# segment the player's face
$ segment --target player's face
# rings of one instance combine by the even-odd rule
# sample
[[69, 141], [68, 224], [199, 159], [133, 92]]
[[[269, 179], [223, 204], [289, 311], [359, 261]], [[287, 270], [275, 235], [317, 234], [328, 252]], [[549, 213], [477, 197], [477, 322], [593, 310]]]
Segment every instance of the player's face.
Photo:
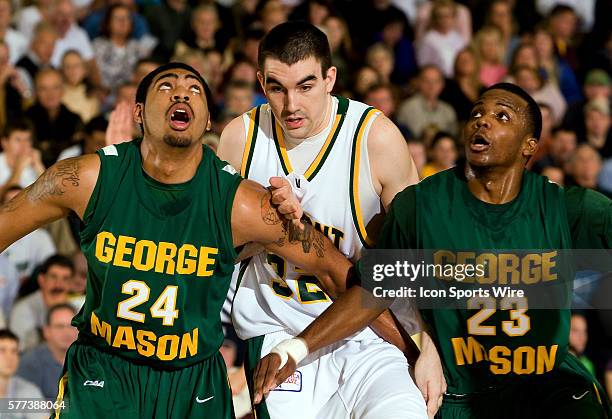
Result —
[[322, 74], [321, 63], [313, 56], [291, 65], [284, 64], [278, 60], [269, 58], [265, 60], [263, 73], [258, 71], [258, 77], [276, 119], [280, 124], [286, 134], [296, 139], [304, 139], [312, 136], [322, 131], [327, 124], [326, 115], [329, 103], [329, 95], [333, 88], [336, 77], [336, 68], [332, 66], [324, 77]]
[[524, 165], [526, 159], [534, 153], [538, 142], [528, 134], [527, 122], [524, 118], [527, 102], [512, 93], [500, 90], [491, 90], [484, 93], [474, 104], [470, 117], [464, 129], [465, 150], [467, 160], [471, 166], [480, 167], [511, 167], [517, 164]]
[[204, 86], [192, 72], [179, 68], [174, 68], [163, 72], [157, 75], [149, 88], [144, 106], [140, 103], [136, 104], [134, 119], [138, 123], [143, 123], [145, 137], [150, 136], [154, 139], [161, 139], [168, 145], [175, 147], [189, 147], [195, 144], [199, 144], [200, 139], [210, 124], [209, 114]]

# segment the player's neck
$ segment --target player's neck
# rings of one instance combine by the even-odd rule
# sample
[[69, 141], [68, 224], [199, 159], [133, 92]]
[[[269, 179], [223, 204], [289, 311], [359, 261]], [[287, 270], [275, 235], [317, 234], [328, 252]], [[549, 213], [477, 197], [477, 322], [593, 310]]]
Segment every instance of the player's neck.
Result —
[[466, 164], [465, 174], [467, 179], [467, 184], [468, 188], [475, 198], [487, 203], [494, 204], [504, 204], [509, 202], [518, 196], [521, 188], [523, 173], [523, 167], [518, 166], [509, 168], [490, 168], [474, 167]]
[[201, 161], [203, 152], [201, 144], [199, 142], [188, 147], [182, 148], [170, 146], [160, 141], [147, 141], [145, 138], [140, 145], [142, 160], [142, 166], [145, 172], [151, 177], [159, 182], [169, 184], [175, 184], [187, 182], [193, 178]]

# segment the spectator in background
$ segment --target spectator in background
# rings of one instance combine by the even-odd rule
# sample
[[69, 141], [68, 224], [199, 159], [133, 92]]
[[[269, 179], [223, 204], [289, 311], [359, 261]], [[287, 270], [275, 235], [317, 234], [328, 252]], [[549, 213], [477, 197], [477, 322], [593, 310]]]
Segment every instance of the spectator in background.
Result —
[[422, 172], [424, 167], [427, 161], [427, 153], [425, 144], [421, 141], [416, 139], [407, 139], [408, 147], [411, 155], [415, 163], [420, 179], [423, 179]]
[[480, 74], [479, 65], [476, 55], [472, 49], [468, 47], [457, 54], [454, 69], [454, 78], [445, 80], [445, 86], [440, 96], [440, 99], [450, 104], [456, 112], [459, 121], [467, 121], [469, 118], [473, 102], [477, 99], [484, 87], [481, 85], [479, 74]]
[[2, 133], [1, 143], [3, 151], [0, 154], [0, 194], [1, 196], [6, 188], [15, 185], [25, 188], [34, 182], [44, 171], [45, 167], [42, 162], [40, 151], [32, 147], [32, 141], [33, 127], [29, 120], [19, 119], [17, 120], [9, 121]]
[[604, 193], [600, 188], [598, 183], [599, 177], [602, 167], [602, 162], [601, 157], [595, 148], [588, 144], [583, 144], [579, 144], [570, 158], [567, 167], [567, 172], [569, 176], [569, 180], [567, 183], [595, 190]]
[[536, 0], [537, 10], [542, 16], [549, 15], [553, 9], [559, 5], [571, 6], [573, 15], [572, 19], [575, 20], [579, 18], [583, 31], [590, 31], [595, 21], [595, 8], [596, 0]]
[[573, 8], [569, 6], [558, 4], [550, 11], [547, 19], [548, 23], [548, 28], [552, 35], [556, 54], [560, 58], [566, 60], [572, 69], [576, 70], [579, 65], [577, 58], [577, 47], [575, 39], [578, 25], [578, 18]]
[[396, 112], [398, 100], [397, 93], [393, 85], [387, 84], [379, 84], [371, 87], [367, 92], [364, 99], [365, 103], [379, 110], [396, 125], [404, 137], [405, 138], [412, 138], [413, 136], [408, 127], [398, 122], [396, 118]]
[[87, 154], [95, 153], [98, 150], [106, 145], [105, 136], [108, 125], [106, 118], [101, 115], [99, 115], [92, 119], [85, 125], [84, 132], [84, 140], [63, 150], [58, 157], [58, 161]]
[[12, 5], [11, 0], [0, 0], [0, 40], [4, 41], [9, 47], [9, 64], [15, 64], [20, 57], [25, 54], [28, 47], [28, 41], [26, 37], [18, 31], [11, 28], [10, 26], [12, 18]]
[[103, 3], [108, 3], [105, 7], [92, 11], [84, 20], [82, 26], [86, 31], [90, 39], [94, 39], [101, 35], [102, 23], [109, 7], [115, 4], [121, 4], [129, 8], [133, 27], [131, 35], [133, 38], [138, 40], [150, 34], [149, 27], [146, 19], [136, 11], [136, 6], [133, 0], [108, 0]]
[[357, 100], [362, 100], [369, 89], [372, 87], [372, 86], [383, 83], [379, 74], [375, 69], [368, 65], [364, 65], [357, 70], [354, 81], [352, 91], [354, 95]]
[[380, 79], [381, 83], [390, 83], [392, 74], [394, 67], [394, 58], [393, 51], [386, 45], [382, 43], [377, 43], [368, 48], [366, 55], [365, 62], [366, 64], [377, 71]]
[[258, 68], [258, 50], [259, 44], [265, 33], [260, 29], [254, 28], [246, 32], [239, 53], [241, 57], [246, 59], [252, 63], [255, 68]]
[[576, 133], [563, 127], [557, 127], [552, 130], [551, 139], [548, 149], [548, 153], [536, 162], [533, 165], [533, 170], [537, 173], [541, 173], [545, 167], [555, 167], [565, 171], [567, 163], [573, 154], [576, 148], [577, 140]]
[[351, 36], [346, 21], [338, 15], [330, 15], [324, 20], [322, 29], [327, 35], [330, 46], [332, 61], [337, 70], [337, 75], [336, 84], [339, 90], [341, 90], [349, 87], [350, 79], [351, 75], [350, 70], [355, 58], [352, 45]]
[[[39, 388], [30, 382], [16, 375], [20, 360], [19, 353], [19, 348], [20, 342], [17, 335], [7, 329], [2, 329], [0, 332], [0, 397], [5, 399], [28, 398], [42, 398], [43, 396]], [[38, 415], [31, 413], [14, 413], [9, 416], [13, 419], [25, 419], [35, 417], [45, 417], [49, 415]]]
[[305, 20], [321, 29], [326, 18], [331, 15], [334, 11], [332, 0], [307, 0], [303, 1], [292, 10], [289, 16], [289, 20]]
[[216, 7], [211, 4], [202, 4], [192, 11], [190, 27], [176, 44], [174, 51], [174, 55], [183, 55], [190, 50], [196, 50], [194, 51], [214, 49], [222, 53], [227, 46], [229, 40], [222, 37], [222, 32], [220, 31], [221, 25]]
[[548, 166], [543, 168], [540, 174], [546, 177], [551, 181], [563, 187], [565, 184], [565, 174], [562, 169], [552, 166]]
[[504, 64], [505, 52], [503, 48], [503, 40], [501, 32], [495, 27], [490, 26], [482, 29], [476, 33], [474, 40], [474, 50], [477, 54], [480, 66], [479, 77], [480, 81], [486, 88], [503, 80], [507, 73], [507, 69]]
[[255, 11], [258, 19], [258, 27], [265, 33], [269, 32], [274, 27], [288, 20], [288, 10], [286, 5], [280, 0], [260, 0], [258, 3]]
[[445, 131], [454, 135], [457, 131], [457, 121], [456, 114], [452, 107], [439, 99], [440, 94], [444, 86], [444, 78], [442, 72], [436, 67], [432, 65], [422, 66], [418, 79], [418, 92], [410, 98], [404, 101], [400, 106], [397, 114], [397, 118], [399, 122], [406, 125], [417, 138], [420, 137], [428, 126], [434, 126], [439, 130]]
[[588, 72], [586, 75], [583, 88], [585, 99], [570, 106], [567, 111], [563, 123], [563, 125], [576, 132], [580, 138], [584, 138], [586, 130], [584, 119], [584, 107], [591, 100], [600, 98], [609, 103], [612, 97], [612, 83], [609, 75], [604, 71], [600, 69], [595, 69]]
[[136, 64], [132, 76], [131, 83], [138, 85], [143, 78], [152, 71], [161, 65], [162, 63], [157, 61], [150, 57], [140, 59]]
[[17, 371], [17, 375], [39, 387], [45, 398], [56, 399], [58, 394], [58, 382], [62, 374], [62, 370], [67, 350], [77, 337], [78, 331], [70, 322], [77, 312], [71, 304], [58, 304], [49, 308], [43, 330], [44, 342], [24, 353], [21, 362]]
[[69, 291], [71, 299], [76, 296], [84, 296], [86, 292], [87, 284], [87, 280], [88, 266], [86, 258], [81, 250], [77, 250], [72, 256], [72, 260], [75, 271], [74, 270], [73, 280], [70, 285], [70, 291]]
[[589, 358], [584, 355], [588, 340], [588, 326], [586, 318], [581, 313], [574, 312], [571, 316], [571, 321], [569, 339], [569, 351], [580, 360], [586, 369], [595, 377], [596, 373], [594, 365]]
[[3, 129], [8, 121], [14, 120], [23, 114], [23, 108], [24, 96], [29, 96], [28, 88], [21, 74], [14, 66], [9, 63], [8, 58], [9, 51], [6, 43], [0, 41], [0, 130]]
[[456, 9], [455, 3], [449, 0], [440, 0], [435, 2], [432, 10], [431, 27], [417, 44], [417, 62], [422, 67], [426, 65], [434, 65], [442, 70], [443, 74], [447, 77], [453, 77], [453, 68], [456, 54], [467, 45], [466, 39], [455, 29]]
[[32, 37], [35, 33], [37, 25], [42, 21], [48, 22], [50, 18], [54, 0], [34, 0], [33, 4], [23, 8], [17, 13], [16, 19], [17, 28], [20, 33], [28, 39], [28, 43], [31, 43]]
[[20, 282], [19, 275], [15, 266], [3, 252], [0, 255], [0, 327], [5, 328], [15, 299], [18, 293]]
[[422, 171], [422, 178], [425, 178], [441, 171], [449, 169], [455, 165], [458, 157], [457, 147], [455, 139], [447, 133], [440, 131], [433, 138], [430, 145], [430, 162], [425, 165]]
[[410, 78], [417, 73], [418, 69], [416, 62], [415, 51], [411, 41], [407, 38], [405, 29], [406, 19], [402, 16], [392, 16], [384, 24], [381, 31], [376, 35], [375, 40], [382, 43], [392, 50], [394, 57], [394, 67], [390, 78], [393, 83], [400, 84], [406, 83]]
[[[415, 26], [415, 38], [418, 42], [431, 27], [433, 18], [433, 9], [438, 0], [423, 1], [419, 0], [419, 4], [417, 10]], [[451, 0], [448, 2], [454, 5], [456, 12], [456, 16], [454, 19], [454, 28], [462, 37], [466, 44], [469, 43], [472, 37], [472, 15], [469, 8], [464, 5]]]
[[[8, 257], [12, 264], [16, 267], [20, 282], [22, 283], [26, 281], [34, 271], [36, 267], [40, 265], [50, 257], [56, 253], [56, 247], [49, 233], [44, 229], [38, 229], [18, 240], [6, 249], [3, 254]], [[11, 201], [22, 190], [21, 186], [9, 186], [2, 196], [1, 204]]]
[[354, 6], [347, 10], [348, 14], [349, 27], [357, 29], [351, 34], [355, 42], [355, 46], [360, 48], [367, 47], [375, 42], [375, 34], [382, 30], [386, 23], [396, 19], [402, 21], [405, 33], [404, 34], [408, 39], [412, 39], [412, 29], [404, 12], [395, 6], [388, 0], [364, 0], [366, 1], [354, 2]]
[[39, 70], [43, 68], [51, 67], [51, 60], [54, 51], [57, 38], [57, 33], [54, 27], [48, 23], [43, 21], [36, 26], [30, 47], [27, 53], [18, 60], [16, 65], [22, 72], [27, 88], [30, 92], [34, 90], [34, 80]]
[[88, 77], [86, 64], [77, 50], [70, 50], [63, 56], [61, 70], [64, 82], [63, 87], [62, 104], [72, 112], [76, 113], [81, 119], [85, 123], [89, 122], [92, 118], [100, 112], [100, 101], [93, 91], [93, 85]]
[[82, 129], [82, 122], [79, 116], [69, 110], [61, 103], [63, 92], [63, 81], [60, 73], [56, 70], [48, 68], [40, 71], [35, 78], [36, 103], [26, 111], [26, 116], [32, 120], [35, 130], [36, 146], [41, 150], [44, 166], [49, 167], [55, 163], [60, 152], [77, 141]]
[[554, 124], [552, 111], [551, 107], [544, 103], [537, 103], [542, 116], [542, 127], [537, 149], [525, 167], [530, 168], [537, 161], [547, 155], [552, 139], [552, 132]]
[[133, 27], [129, 8], [120, 4], [116, 4], [109, 7], [102, 24], [101, 36], [95, 39], [93, 43], [94, 54], [102, 77], [102, 86], [112, 94], [116, 93], [117, 88], [122, 84], [130, 81], [134, 69], [139, 59], [148, 55], [151, 51], [138, 40], [131, 37], [132, 27]]
[[74, 268], [71, 260], [65, 256], [55, 255], [47, 259], [42, 266], [38, 275], [39, 290], [17, 301], [12, 310], [9, 323], [10, 327], [20, 338], [21, 349], [25, 350], [36, 346], [41, 340], [40, 331], [46, 323], [47, 313], [52, 306], [68, 302], [68, 295], [71, 279], [74, 274]]
[[544, 81], [535, 67], [524, 65], [519, 65], [513, 68], [510, 80], [522, 88], [528, 93], [539, 103], [544, 103], [551, 108], [553, 115], [553, 119], [555, 124], [559, 123], [562, 119], [567, 105], [557, 86], [551, 83]]
[[557, 57], [554, 52], [553, 41], [552, 35], [546, 30], [541, 28], [536, 30], [533, 40], [539, 67], [541, 74], [545, 80], [557, 86], [563, 95], [565, 100], [569, 105], [580, 101], [582, 97], [579, 86], [577, 82], [573, 71], [565, 61]]
[[602, 158], [606, 159], [612, 157], [612, 136], [610, 112], [610, 107], [609, 102], [602, 98], [597, 98], [588, 102], [584, 108], [584, 118], [586, 130], [584, 138], [580, 138], [581, 141], [585, 141], [596, 149], [600, 154]]
[[190, 21], [191, 10], [188, 4], [187, 0], [162, 0], [161, 4], [152, 7], [146, 10], [145, 15], [149, 24], [152, 35], [156, 37], [159, 41], [153, 53], [156, 59], [162, 62], [168, 61], [174, 51], [176, 43], [189, 25]]
[[76, 24], [76, 10], [71, 0], [56, 0], [52, 12], [50, 21], [53, 25], [58, 35], [51, 60], [52, 67], [59, 68], [61, 65], [61, 61], [65, 53], [70, 50], [77, 50], [88, 64], [90, 72], [94, 78], [96, 82], [99, 80], [92, 45], [86, 32]]
[[253, 85], [249, 83], [241, 81], [230, 81], [225, 89], [224, 100], [223, 106], [225, 111], [236, 115], [240, 115], [246, 112], [253, 107], [254, 104], [255, 94]]
[[502, 40], [502, 47], [505, 52], [505, 56], [503, 62], [506, 66], [510, 65], [513, 52], [519, 44], [520, 40], [517, 34], [518, 26], [513, 17], [513, 13], [514, 1], [508, 0], [493, 0], [490, 4], [485, 19], [485, 26], [494, 26], [501, 32]]

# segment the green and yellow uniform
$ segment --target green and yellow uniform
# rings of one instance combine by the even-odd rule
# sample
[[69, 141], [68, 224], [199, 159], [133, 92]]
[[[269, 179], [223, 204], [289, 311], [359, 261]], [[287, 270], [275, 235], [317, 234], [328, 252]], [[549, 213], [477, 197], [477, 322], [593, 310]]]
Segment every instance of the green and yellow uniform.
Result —
[[231, 224], [231, 207], [241, 178], [205, 146], [202, 160], [193, 178], [187, 183], [171, 185], [162, 184], [149, 177], [142, 169], [139, 139], [128, 143], [106, 147], [98, 152], [101, 162], [100, 174], [84, 216], [84, 226], [81, 231], [81, 246], [89, 265], [86, 303], [72, 322], [79, 330], [79, 338], [68, 351], [64, 376], [60, 383], [60, 394], [67, 402], [68, 407], [60, 417], [157, 417], [233, 418], [231, 398], [224, 362], [218, 351], [224, 338], [220, 320], [220, 311], [228, 290], [236, 256], [232, 241]]
[[[609, 248], [612, 244], [612, 202], [602, 195], [582, 188], [564, 189], [529, 171], [524, 172], [520, 193], [513, 201], [499, 205], [488, 204], [477, 199], [468, 189], [462, 167], [445, 171], [430, 177], [398, 194], [393, 202], [379, 241], [379, 247], [389, 249], [432, 249], [434, 261], [440, 253], [460, 264], [459, 250], [472, 249], [471, 259], [477, 261], [481, 255], [493, 269], [486, 283], [492, 286], [512, 282], [513, 274], [521, 282], [533, 284], [548, 280], [546, 264], [560, 249], [583, 248]], [[604, 393], [576, 358], [568, 354], [570, 309], [528, 310], [493, 299], [492, 306], [478, 305], [470, 309], [427, 309], [421, 311], [440, 354], [448, 387], [439, 416], [443, 418], [461, 418], [604, 417], [609, 409]], [[479, 253], [477, 249], [549, 249], [522, 257], [510, 254], [505, 256]], [[521, 269], [521, 263], [526, 261], [543, 269], [530, 269], [528, 278]]]

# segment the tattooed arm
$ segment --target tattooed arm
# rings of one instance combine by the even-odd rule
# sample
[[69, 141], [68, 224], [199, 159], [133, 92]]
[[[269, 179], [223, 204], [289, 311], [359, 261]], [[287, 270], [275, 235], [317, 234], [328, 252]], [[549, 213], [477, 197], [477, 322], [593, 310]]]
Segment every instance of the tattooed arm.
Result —
[[72, 210], [82, 217], [96, 182], [100, 164], [98, 155], [88, 155], [81, 157], [63, 160], [50, 167], [32, 184], [10, 201], [0, 207], [0, 253], [19, 238], [48, 223], [65, 216]]
[[304, 229], [300, 230], [290, 221], [282, 219], [270, 201], [271, 193], [260, 185], [246, 179], [240, 184], [234, 200], [232, 211], [232, 229], [235, 247], [250, 242], [260, 242], [267, 250], [276, 254], [303, 268], [317, 277], [330, 297], [335, 298], [345, 291], [347, 279], [352, 265], [333, 245], [333, 243], [309, 224], [304, 224]]

